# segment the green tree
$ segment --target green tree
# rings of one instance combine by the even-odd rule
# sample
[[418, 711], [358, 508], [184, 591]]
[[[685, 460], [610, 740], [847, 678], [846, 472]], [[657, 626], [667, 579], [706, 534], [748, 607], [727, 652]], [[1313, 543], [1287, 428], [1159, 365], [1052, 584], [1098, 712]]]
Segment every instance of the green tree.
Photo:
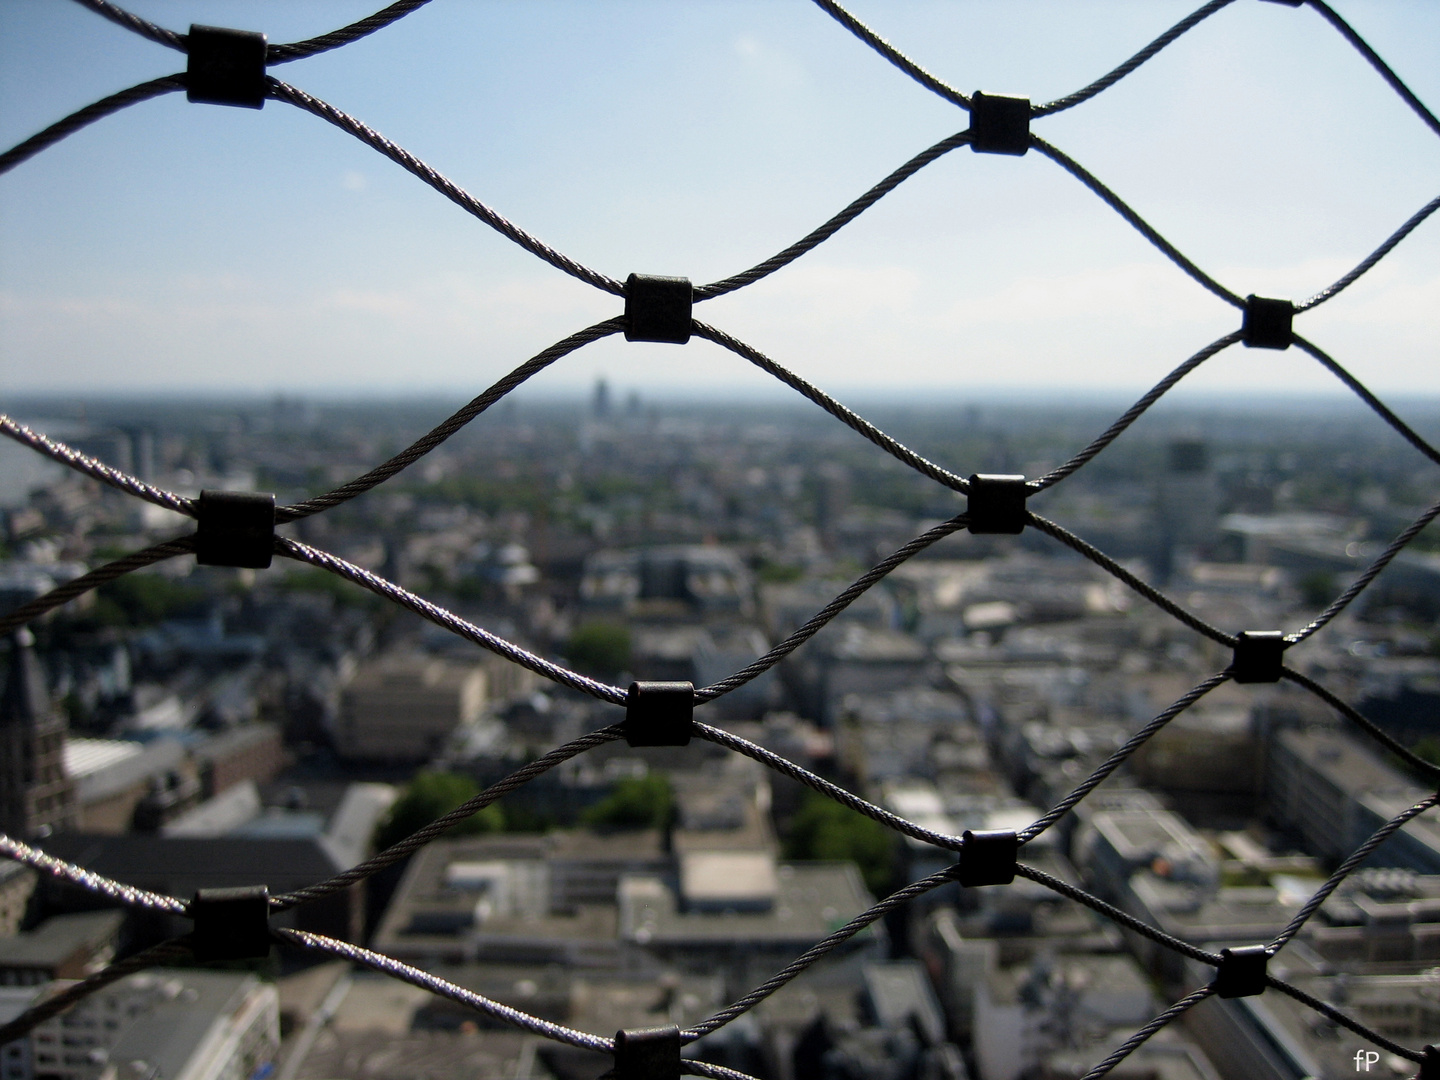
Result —
[[1432, 736], [1424, 737], [1412, 747], [1412, 752], [1422, 759], [1440, 767], [1440, 737]]
[[783, 849], [785, 858], [798, 861], [813, 860], [852, 861], [858, 866], [867, 887], [874, 895], [881, 896], [888, 892], [894, 879], [896, 835], [879, 823], [812, 790], [807, 790], [800, 807], [792, 819], [784, 839]]
[[[447, 772], [421, 771], [415, 775], [377, 827], [374, 839], [375, 850], [383, 850], [457, 807], [477, 794], [480, 788], [467, 776]], [[449, 830], [445, 835], [456, 836], [503, 832], [506, 824], [503, 809], [493, 802]]]
[[1312, 608], [1324, 608], [1338, 595], [1334, 574], [1321, 570], [1305, 574], [1298, 583], [1305, 605]]
[[619, 781], [612, 793], [582, 813], [581, 822], [589, 826], [622, 829], [663, 828], [670, 823], [674, 799], [672, 787], [666, 776], [652, 773], [642, 778], [626, 778]]
[[623, 625], [605, 622], [587, 622], [576, 627], [569, 638], [564, 651], [567, 660], [583, 673], [602, 679], [614, 678], [629, 667], [631, 655], [631, 637], [628, 628]]
[[100, 587], [88, 620], [102, 625], [138, 627], [151, 626], [169, 618], [198, 613], [202, 608], [207, 594], [203, 589], [151, 573], [136, 573], [123, 576]]

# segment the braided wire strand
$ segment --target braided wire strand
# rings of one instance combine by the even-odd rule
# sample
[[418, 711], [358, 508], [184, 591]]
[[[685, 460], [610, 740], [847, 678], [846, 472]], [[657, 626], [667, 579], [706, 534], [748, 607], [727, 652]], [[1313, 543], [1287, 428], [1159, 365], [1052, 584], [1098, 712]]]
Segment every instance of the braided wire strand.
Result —
[[1291, 644], [1296, 644], [1305, 640], [1327, 625], [1364, 591], [1369, 585], [1404, 548], [1440, 514], [1440, 501], [1437, 501], [1397, 536], [1377, 558], [1319, 615], [1302, 629], [1286, 636], [1286, 640]]
[[186, 36], [159, 26], [106, 0], [75, 0], [81, 5], [116, 24], [154, 42], [183, 53], [188, 49]]
[[613, 1052], [613, 1040], [593, 1035], [542, 1019], [459, 986], [454, 983], [393, 958], [353, 944], [307, 931], [284, 927], [272, 927], [271, 935], [283, 943], [345, 959], [470, 1007], [521, 1029], [552, 1040], [585, 1049], [607, 1052]]
[[184, 75], [179, 73], [146, 81], [117, 92], [78, 110], [22, 141], [0, 155], [0, 175], [5, 173], [44, 150], [98, 120], [144, 101], [185, 89]]
[[691, 1042], [718, 1029], [755, 1006], [808, 969], [825, 956], [890, 911], [923, 894], [954, 881], [953, 868], [947, 867], [893, 893], [814, 945], [774, 975], [735, 1002], [681, 1033], [682, 1041]]
[[100, 970], [51, 995], [0, 1026], [0, 1047], [22, 1037], [44, 1022], [64, 1012], [87, 997], [123, 978], [147, 969], [186, 959], [191, 953], [183, 938], [174, 938], [140, 951], [127, 958], [112, 963]]
[[1346, 369], [1320, 348], [1297, 334], [1292, 338], [1295, 345], [1318, 361], [1341, 381], [1403, 438], [1433, 462], [1440, 465], [1440, 453], [1416, 432]]
[[614, 725], [588, 734], [555, 749], [527, 764], [402, 840], [351, 868], [328, 879], [294, 891], [272, 897], [271, 905], [274, 910], [285, 910], [342, 890], [403, 859], [500, 798], [560, 764], [588, 750], [623, 737], [622, 729]]
[[897, 567], [940, 540], [966, 527], [969, 515], [962, 514], [941, 523], [908, 542], [872, 568], [835, 597], [809, 620], [756, 660], [728, 677], [695, 691], [697, 701], [713, 700], [742, 686], [768, 671], [802, 645], [847, 608], [856, 599], [884, 578]]
[[326, 102], [273, 77], [267, 77], [267, 96], [289, 103], [322, 119], [356, 138], [403, 168], [440, 193], [452, 202], [499, 233], [556, 268], [603, 291], [616, 295], [624, 295], [623, 284], [568, 257], [508, 220], [424, 162], [360, 121]]
[[1215, 295], [1233, 306], [1244, 309], [1243, 299], [1213, 279], [1181, 252], [1107, 186], [1072, 158], [1038, 136], [1031, 134], [1031, 145], [1062, 167], [1099, 197], [1187, 275]]
[[193, 537], [188, 536], [164, 542], [122, 557], [61, 585], [42, 596], [25, 603], [0, 617], [0, 635], [7, 634], [48, 612], [98, 587], [136, 570], [177, 556], [193, 552], [195, 546]]
[[[616, 296], [625, 293], [621, 283], [575, 262], [507, 221], [425, 164], [346, 113], [272, 78], [267, 92], [339, 127], [394, 161], [503, 235], [565, 272]], [[334, 572], [530, 670], [612, 704], [624, 703], [624, 692], [536, 656], [353, 564], [289, 539], [276, 538], [276, 553]], [[624, 329], [624, 319], [612, 319], [567, 338], [521, 366], [400, 454], [339, 489], [276, 512], [286, 522], [340, 504], [402, 471], [537, 371], [584, 344]], [[327, 881], [273, 899], [278, 910], [343, 889], [415, 851], [470, 814], [570, 757], [623, 736], [614, 725], [555, 749], [373, 858]], [[299, 931], [275, 929], [280, 941], [350, 959], [460, 1001], [542, 1036], [606, 1053], [614, 1041], [552, 1024], [356, 946]], [[914, 470], [953, 490], [966, 492], [969, 482], [911, 451], [805, 380], [716, 328], [696, 323], [695, 333], [754, 363]], [[872, 568], [779, 645], [730, 677], [696, 692], [698, 703], [723, 695], [774, 666], [895, 567], [967, 523], [963, 514], [930, 529]], [[921, 152], [803, 239], [747, 271], [694, 291], [703, 300], [752, 284], [818, 246], [914, 173], [970, 139], [963, 131]], [[959, 850], [960, 840], [922, 828], [744, 739], [697, 721], [695, 734], [793, 778], [896, 831], [947, 850]], [[685, 1034], [691, 1040], [723, 1026], [888, 911], [953, 878], [953, 867], [904, 888], [873, 906], [734, 1004]], [[184, 901], [118, 883], [0, 834], [0, 854], [122, 904], [184, 915]], [[193, 502], [149, 485], [1, 416], [0, 432], [94, 479], [187, 516], [196, 516]], [[1, 173], [84, 126], [131, 104], [185, 87], [183, 75], [142, 83], [79, 110], [0, 155]], [[1059, 820], [1166, 723], [1230, 676], [1229, 668], [1204, 680], [1139, 731], [1058, 805], [1018, 836], [1025, 843]], [[1050, 144], [1032, 135], [1031, 144], [1077, 178], [1200, 285], [1238, 308], [1242, 301], [1199, 269], [1095, 177]], [[113, 561], [6, 615], [0, 633], [134, 568], [193, 550], [193, 537], [181, 537]], [[1031, 514], [1027, 523], [1075, 550], [1191, 628], [1230, 648], [1236, 639], [1204, 622], [1056, 523]], [[1030, 484], [1042, 491], [1082, 468], [1193, 368], [1240, 338], [1231, 333], [1193, 356], [1153, 388], [1075, 458]], [[1035, 117], [1072, 107], [1106, 90], [1229, 2], [1211, 0], [1112, 71], [1080, 91], [1031, 110]], [[267, 63], [287, 62], [356, 41], [419, 8], [427, 0], [399, 0], [369, 17], [308, 41], [269, 47]], [[1045, 872], [1021, 864], [1016, 872], [1192, 959], [1215, 965], [1219, 958], [1162, 932]], [[1395, 831], [1440, 801], [1437, 793], [1387, 822], [1344, 862], [1271, 945], [1272, 952], [1286, 945], [1340, 883]], [[1317, 632], [1365, 590], [1403, 548], [1440, 513], [1439, 502], [1397, 537], [1345, 592], [1308, 626], [1286, 639], [1295, 645]], [[915, 64], [831, 0], [815, 0], [822, 9], [921, 85], [967, 110], [970, 101]], [[1329, 355], [1297, 335], [1293, 342], [1327, 368], [1400, 435], [1437, 464], [1440, 454]], [[1321, 0], [1308, 0], [1437, 134], [1440, 123], [1362, 38]], [[1381, 744], [1433, 779], [1440, 769], [1420, 760], [1351, 707], [1307, 676], [1288, 668], [1281, 675], [1329, 703]], [[1303, 311], [1329, 299], [1361, 277], [1440, 207], [1439, 197], [1417, 212], [1349, 273], [1296, 308]], [[124, 974], [185, 951], [181, 938], [115, 964], [68, 990], [67, 1005]], [[1086, 1080], [1102, 1076], [1154, 1033], [1214, 990], [1206, 986], [1177, 1001], [1087, 1074]], [[79, 0], [85, 7], [150, 40], [184, 52], [187, 39], [102, 0]], [[1422, 1057], [1273, 976], [1269, 985], [1411, 1061]], [[681, 1071], [720, 1080], [752, 1080], [736, 1070], [687, 1060]]]
[[383, 578], [334, 555], [288, 538], [276, 537], [275, 553], [331, 572], [396, 603], [470, 641], [559, 684], [612, 704], [623, 704], [626, 696], [622, 689], [585, 676], [538, 656]]
[[1381, 744], [1389, 751], [1402, 759], [1415, 770], [1433, 780], [1440, 779], [1440, 766], [1423, 759], [1401, 744], [1367, 717], [1335, 695], [1322, 685], [1302, 673], [1285, 667], [1281, 673], [1282, 678], [1301, 686], [1332, 707], [1365, 731], [1370, 737]]
[[101, 482], [144, 500], [186, 516], [196, 517], [194, 501], [165, 490], [155, 487], [29, 428], [0, 413], [0, 433], [35, 450], [56, 461]]
[[123, 905], [176, 915], [184, 915], [188, 906], [185, 902], [173, 897], [121, 883], [49, 855], [13, 837], [0, 832], [0, 855], [41, 871], [59, 880], [63, 880]]
[[1209, 17], [1230, 4], [1234, 0], [1211, 0], [1181, 20], [1120, 65], [1082, 89], [1043, 105], [1033, 107], [1031, 113], [1033, 119], [1074, 107], [1106, 90], [1133, 72], [1169, 45]]
[[399, 473], [437, 447], [514, 389], [561, 358], [588, 344], [623, 331], [624, 318], [614, 318], [593, 325], [559, 341], [512, 371], [401, 452], [357, 478], [332, 491], [295, 504], [276, 508], [276, 522], [294, 521], [334, 507], [370, 490]]
[[1218, 686], [1230, 679], [1229, 670], [1213, 674], [1198, 684], [1136, 732], [1083, 782], [1047, 813], [1018, 834], [1021, 843], [1028, 843], [1057, 822], [1120, 766], [1142, 745], [1177, 716]]
[[1321, 14], [1371, 65], [1397, 94], [1435, 134], [1440, 135], [1440, 120], [1412, 91], [1360, 35], [1337, 13], [1323, 0], [1307, 0], [1308, 4]]
[[818, 6], [863, 42], [917, 82], [943, 98], [969, 112], [970, 104], [968, 97], [948, 85], [919, 66], [857, 19], [834, 0], [814, 0]]
[[1110, 1072], [1153, 1035], [1194, 1006], [1214, 993], [1212, 986], [1205, 986], [1193, 991], [1160, 1013], [1131, 1036], [1117, 1049], [1086, 1073], [1080, 1080], [1099, 1080]]
[[304, 58], [341, 47], [386, 27], [427, 4], [431, 0], [397, 0], [385, 8], [345, 26], [316, 37], [288, 44], [271, 45], [267, 47], [266, 62], [270, 65], [285, 63]]
[[1392, 835], [1410, 821], [1440, 802], [1440, 794], [1434, 794], [1412, 806], [1383, 825], [1337, 867], [1334, 872], [1300, 909], [1282, 931], [1267, 946], [1272, 955], [1292, 939], [1341, 883]]

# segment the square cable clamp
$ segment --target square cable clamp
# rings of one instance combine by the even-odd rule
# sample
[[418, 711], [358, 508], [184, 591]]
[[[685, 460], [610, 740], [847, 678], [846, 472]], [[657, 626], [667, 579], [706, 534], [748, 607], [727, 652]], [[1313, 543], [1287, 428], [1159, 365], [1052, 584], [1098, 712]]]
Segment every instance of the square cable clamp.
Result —
[[1244, 631], [1238, 635], [1234, 649], [1231, 670], [1235, 683], [1246, 684], [1274, 683], [1279, 681], [1282, 673], [1283, 654], [1288, 645], [1282, 630]]
[[1029, 516], [1025, 503], [1030, 491], [1023, 475], [974, 474], [969, 479], [967, 502], [968, 529], [974, 535], [991, 534], [1017, 535], [1023, 531]]
[[1293, 342], [1292, 322], [1295, 310], [1291, 300], [1265, 298], [1250, 294], [1246, 299], [1242, 322], [1242, 342], [1247, 347], [1286, 350]]
[[690, 743], [693, 722], [694, 688], [691, 682], [633, 682], [628, 689], [624, 727], [626, 741], [630, 747], [684, 746]]
[[273, 556], [275, 517], [275, 501], [273, 493], [232, 492], [203, 490], [197, 501], [196, 559], [198, 564], [259, 569], [270, 567]]
[[193, 103], [206, 103], [260, 109], [265, 102], [267, 82], [266, 70], [267, 40], [263, 33], [192, 24], [187, 39], [187, 99]]
[[971, 147], [974, 152], [1022, 156], [1029, 150], [1031, 105], [1029, 98], [986, 94], [978, 90], [971, 96], [970, 119]]
[[1013, 883], [1016, 873], [1019, 844], [1017, 833], [1011, 830], [977, 831], [967, 830], [962, 834], [963, 842], [955, 875], [960, 885], [967, 888]]
[[1231, 998], [1253, 996], [1263, 993], [1267, 985], [1267, 969], [1269, 954], [1265, 945], [1221, 949], [1222, 959], [1212, 985], [1220, 998]]
[[625, 281], [625, 336], [628, 341], [644, 341], [682, 344], [688, 342], [692, 334], [693, 288], [689, 278], [632, 274]]
[[264, 958], [269, 955], [271, 940], [269, 925], [270, 901], [267, 886], [201, 889], [196, 892], [185, 913], [194, 921], [191, 950], [198, 961], [227, 961]]
[[681, 1064], [681, 1040], [678, 1025], [661, 1027], [621, 1030], [615, 1034], [614, 1065], [614, 1080], [679, 1080]]

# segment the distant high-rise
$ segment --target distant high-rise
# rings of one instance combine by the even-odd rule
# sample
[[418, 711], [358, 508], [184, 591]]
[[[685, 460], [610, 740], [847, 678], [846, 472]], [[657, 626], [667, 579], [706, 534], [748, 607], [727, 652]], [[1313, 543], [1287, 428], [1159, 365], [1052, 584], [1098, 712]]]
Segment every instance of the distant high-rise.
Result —
[[1162, 581], [1168, 578], [1177, 556], [1182, 553], [1203, 557], [1214, 541], [1218, 525], [1220, 497], [1217, 481], [1212, 471], [1208, 444], [1201, 439], [1183, 437], [1172, 440], [1167, 446], [1166, 469], [1158, 480], [1154, 506], [1157, 544], [1156, 571]]
[[4, 685], [0, 693], [0, 830], [19, 838], [37, 838], [74, 826], [74, 790], [64, 764], [64, 747], [67, 725], [65, 717], [53, 706], [42, 667], [33, 650], [33, 636], [23, 628], [10, 636], [5, 657]]
[[593, 394], [592, 405], [593, 416], [598, 419], [605, 419], [609, 417], [611, 409], [610, 393], [608, 384], [604, 378], [599, 378], [596, 382]]

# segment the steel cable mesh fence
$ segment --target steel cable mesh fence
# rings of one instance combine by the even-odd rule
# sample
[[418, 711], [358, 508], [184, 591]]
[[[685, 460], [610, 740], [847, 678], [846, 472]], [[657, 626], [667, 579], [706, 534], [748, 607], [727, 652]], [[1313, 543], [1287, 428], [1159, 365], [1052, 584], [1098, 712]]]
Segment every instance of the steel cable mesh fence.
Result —
[[[1434, 784], [1440, 782], [1440, 768], [1421, 759], [1320, 683], [1281, 662], [1286, 649], [1301, 644], [1340, 614], [1439, 513], [1440, 500], [1401, 533], [1313, 622], [1295, 632], [1229, 632], [1211, 625], [1081, 538], [1027, 508], [1026, 499], [1063, 481], [1093, 459], [1191, 371], [1235, 344], [1282, 349], [1294, 345], [1326, 368], [1420, 453], [1440, 465], [1440, 453], [1328, 354], [1293, 331], [1291, 318], [1333, 298], [1375, 265], [1440, 207], [1440, 196], [1419, 209], [1364, 260], [1326, 289], [1300, 303], [1236, 294], [1204, 272], [1083, 166], [1030, 131], [1030, 121], [1082, 104], [1116, 83], [1234, 0], [1211, 0], [1089, 86], [1046, 104], [957, 91], [913, 62], [832, 0], [814, 2], [908, 77], [971, 115], [969, 126], [916, 155], [808, 235], [748, 270], [707, 285], [635, 275], [623, 282], [581, 264], [533, 236], [364, 123], [266, 72], [266, 68], [339, 47], [381, 29], [429, 1], [403, 0], [334, 32], [290, 45], [269, 45], [260, 34], [205, 27], [180, 35], [100, 0], [77, 1], [115, 24], [187, 55], [187, 71], [145, 82], [86, 106], [0, 155], [2, 173], [102, 117], [149, 99], [184, 89], [192, 101], [259, 107], [269, 98], [307, 111], [369, 145], [505, 237], [569, 275], [625, 300], [625, 314], [577, 331], [526, 361], [403, 451], [335, 490], [283, 507], [247, 494], [249, 512], [207, 495], [194, 500], [157, 488], [0, 415], [0, 433], [103, 484], [197, 520], [197, 531], [107, 563], [0, 617], [0, 633], [8, 633], [80, 595], [137, 569], [186, 554], [220, 565], [254, 565], [214, 555], [257, 521], [252, 512], [259, 499], [265, 528], [239, 542], [250, 558], [279, 556], [329, 571], [556, 683], [628, 711], [626, 719], [552, 750], [386, 850], [323, 882], [261, 900], [260, 911], [234, 915], [236, 931], [257, 932], [266, 951], [271, 942], [342, 958], [413, 984], [542, 1037], [615, 1056], [617, 1075], [657, 1080], [676, 1071], [723, 1080], [751, 1080], [735, 1070], [689, 1058], [656, 1073], [628, 1054], [623, 1031], [613, 1039], [547, 1021], [382, 954], [322, 935], [267, 924], [268, 916], [337, 892], [405, 858], [464, 819], [565, 761], [619, 738], [635, 743], [645, 690], [609, 685], [544, 658], [340, 557], [274, 533], [273, 527], [328, 510], [380, 485], [423, 457], [533, 375], [590, 343], [622, 333], [630, 340], [708, 340], [766, 371], [914, 471], [969, 498], [966, 511], [916, 537], [878, 563], [762, 657], [708, 687], [692, 688], [677, 711], [673, 745], [699, 738], [758, 762], [906, 836], [955, 854], [955, 863], [888, 896], [820, 941], [749, 993], [695, 1026], [669, 1034], [677, 1049], [725, 1026], [887, 913], [940, 886], [999, 887], [1022, 876], [1192, 961], [1216, 968], [1216, 978], [1170, 1005], [1090, 1070], [1085, 1080], [1105, 1075], [1157, 1031], [1209, 996], [1236, 997], [1275, 989], [1419, 1067], [1426, 1080], [1440, 1078], [1440, 1049], [1403, 1046], [1268, 972], [1267, 964], [1303, 927], [1332, 891], [1392, 834], [1440, 801], [1440, 793], [1424, 798], [1385, 824], [1340, 865], [1273, 941], [1213, 953], [1166, 933], [1084, 890], [1018, 860], [1022, 847], [1055, 824], [1172, 720], [1221, 684], [1287, 681], [1310, 692]], [[962, 475], [926, 459], [759, 350], [693, 317], [692, 304], [752, 285], [818, 246], [922, 168], [966, 144], [977, 152], [1022, 155], [1032, 148], [1078, 179], [1194, 281], [1242, 312], [1242, 326], [1191, 355], [1069, 461], [1037, 480]], [[903, 562], [956, 531], [1017, 533], [1028, 526], [1067, 546], [1191, 629], [1234, 652], [1232, 664], [1204, 679], [1140, 729], [1051, 810], [1020, 832], [946, 835], [921, 827], [742, 737], [694, 719], [692, 708], [730, 693], [775, 666]], [[196, 930], [115, 963], [0, 1026], [4, 1044], [123, 975], [185, 957], [207, 958], [201, 938], [232, 910], [200, 899], [189, 901], [128, 886], [59, 860], [17, 839], [0, 835], [0, 854], [121, 905], [193, 918]], [[1324, 0], [1272, 0], [1293, 7], [1310, 6], [1347, 40], [1430, 129], [1440, 136], [1440, 121]]]

